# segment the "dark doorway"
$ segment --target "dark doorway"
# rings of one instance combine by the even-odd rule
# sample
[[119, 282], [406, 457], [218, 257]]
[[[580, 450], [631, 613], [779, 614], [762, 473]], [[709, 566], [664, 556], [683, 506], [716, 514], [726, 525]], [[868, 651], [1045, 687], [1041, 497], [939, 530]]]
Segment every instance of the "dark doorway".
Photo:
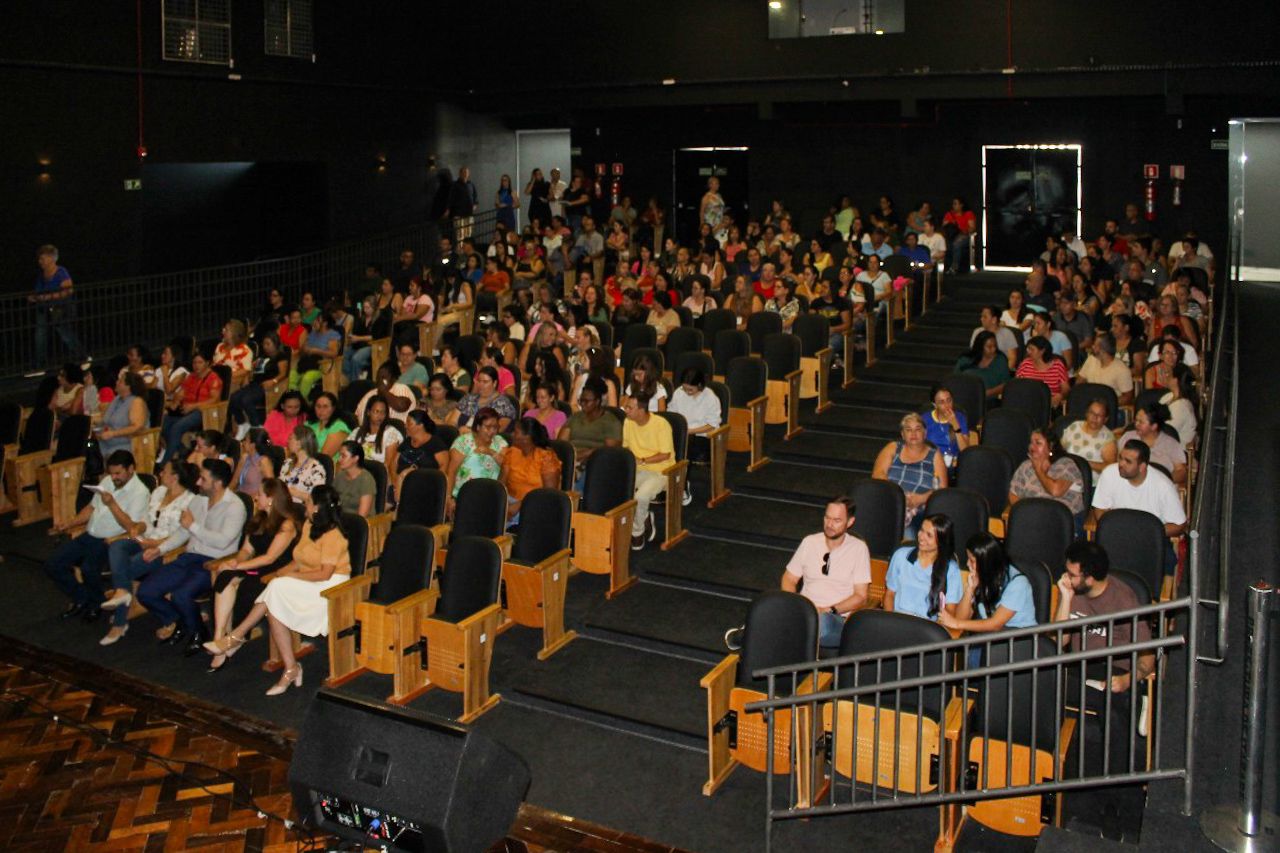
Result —
[[687, 244], [697, 239], [699, 228], [699, 212], [702, 199], [707, 190], [708, 179], [713, 176], [720, 179], [720, 193], [725, 202], [727, 212], [739, 226], [745, 226], [749, 208], [748, 175], [749, 150], [744, 147], [703, 147], [678, 149], [673, 152], [674, 233], [681, 242]]
[[984, 220], [986, 235], [983, 266], [988, 267], [1024, 267], [1045, 250], [1045, 238], [1051, 234], [1061, 234], [1064, 229], [1077, 230], [1079, 213], [1079, 146], [1053, 145], [1028, 145], [1024, 146], [984, 146]]

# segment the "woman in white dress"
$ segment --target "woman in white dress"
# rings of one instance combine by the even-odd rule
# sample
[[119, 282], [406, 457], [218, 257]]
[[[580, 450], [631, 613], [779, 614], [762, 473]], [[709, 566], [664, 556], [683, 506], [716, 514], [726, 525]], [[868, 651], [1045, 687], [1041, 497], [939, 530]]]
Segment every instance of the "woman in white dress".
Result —
[[328, 631], [328, 604], [320, 593], [349, 579], [351, 571], [347, 537], [342, 527], [340, 498], [332, 486], [324, 485], [314, 489], [306, 500], [307, 520], [294, 547], [292, 561], [274, 574], [247, 617], [219, 642], [217, 651], [230, 658], [243, 646], [248, 633], [265, 615], [285, 668], [278, 682], [265, 692], [268, 696], [281, 695], [290, 687], [302, 685], [302, 667], [294, 656], [291, 630], [307, 636], [326, 636]]

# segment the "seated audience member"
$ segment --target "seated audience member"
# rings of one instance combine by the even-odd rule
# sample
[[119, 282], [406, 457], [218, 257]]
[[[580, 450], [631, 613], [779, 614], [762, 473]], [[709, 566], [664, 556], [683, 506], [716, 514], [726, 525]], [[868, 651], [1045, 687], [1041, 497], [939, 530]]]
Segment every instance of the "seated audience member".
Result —
[[101, 605], [102, 610], [112, 610], [111, 629], [98, 643], [105, 646], [118, 642], [127, 632], [129, 607], [133, 600], [133, 583], [144, 576], [148, 565], [179, 546], [182, 542], [180, 517], [198, 493], [199, 467], [175, 459], [162, 465], [159, 474], [160, 485], [151, 494], [143, 519], [126, 528], [124, 535], [109, 544], [108, 553], [113, 589], [113, 595]]
[[1043, 313], [1034, 313], [1032, 321], [1032, 326], [1030, 332], [1032, 337], [1043, 337], [1049, 341], [1054, 354], [1059, 357], [1065, 362], [1069, 372], [1074, 368], [1074, 360], [1075, 350], [1069, 337], [1063, 332], [1055, 329], [1050, 315]]
[[1172, 375], [1175, 369], [1183, 365], [1183, 350], [1180, 342], [1172, 339], [1166, 339], [1159, 342], [1154, 349], [1156, 355], [1151, 361], [1144, 374], [1144, 384], [1146, 388], [1156, 390], [1168, 390], [1172, 381]]
[[1045, 274], [1041, 269], [1033, 268], [1025, 281], [1025, 302], [1033, 317], [1040, 316], [1050, 317], [1056, 304], [1054, 296], [1048, 289]]
[[956, 372], [973, 375], [982, 380], [987, 398], [999, 397], [1012, 374], [1008, 359], [999, 349], [998, 340], [994, 333], [984, 330], [979, 330], [974, 338], [970, 351], [960, 357], [956, 364]]
[[245, 507], [240, 498], [229, 489], [232, 471], [225, 461], [213, 459], [204, 461], [198, 483], [201, 494], [180, 515], [179, 545], [185, 543], [186, 551], [167, 565], [161, 556], [138, 568], [147, 575], [136, 593], [138, 601], [158, 618], [163, 626], [156, 635], [168, 646], [186, 643], [184, 654], [191, 657], [208, 638], [196, 599], [210, 591], [211, 581], [206, 562], [232, 554], [237, 550], [246, 519]]
[[[101, 480], [91, 501], [71, 520], [55, 524], [52, 529], [60, 534], [83, 526], [85, 530], [57, 547], [45, 565], [45, 571], [71, 603], [61, 614], [63, 619], [79, 616], [88, 623], [97, 619], [104, 599], [101, 577], [109, 561], [108, 539], [126, 534], [145, 517], [149, 496], [147, 488], [135, 474], [135, 459], [128, 450], [117, 450], [106, 459], [106, 476]], [[78, 580], [75, 571], [77, 565], [81, 569]]]
[[661, 375], [654, 360], [645, 354], [634, 359], [630, 373], [630, 380], [624, 390], [621, 404], [625, 410], [627, 398], [643, 395], [649, 402], [649, 410], [654, 413], [667, 410], [667, 390], [661, 379]]
[[1164, 342], [1169, 341], [1176, 342], [1181, 351], [1181, 363], [1193, 368], [1199, 366], [1199, 357], [1196, 349], [1185, 341], [1180, 330], [1177, 326], [1166, 326], [1160, 333], [1160, 337], [1154, 340], [1147, 355], [1146, 362], [1152, 364], [1158, 361], [1161, 356], [1160, 352]]
[[771, 261], [765, 261], [762, 265], [759, 279], [754, 282], [753, 287], [754, 291], [764, 302], [774, 297], [774, 290], [778, 280], [776, 265]]
[[810, 310], [828, 319], [830, 336], [827, 344], [832, 350], [836, 360], [842, 360], [844, 356], [844, 333], [852, 327], [853, 305], [848, 297], [833, 291], [828, 282], [822, 279], [816, 279], [812, 285], [814, 296], [810, 303]]
[[551, 436], [557, 434], [569, 417], [556, 405], [557, 401], [554, 384], [540, 382], [533, 387], [532, 394], [534, 405], [525, 412], [523, 417], [536, 419]]
[[[838, 647], [845, 622], [849, 615], [866, 604], [871, 577], [870, 555], [866, 542], [848, 532], [854, 521], [856, 508], [852, 498], [841, 496], [833, 499], [826, 505], [821, 532], [808, 535], [801, 542], [788, 563], [781, 579], [781, 589], [788, 592], [798, 592], [813, 604], [819, 615], [819, 643], [825, 647]], [[726, 641], [734, 639], [727, 635]]]
[[1194, 401], [1197, 397], [1195, 377], [1191, 369], [1184, 365], [1178, 365], [1170, 376], [1169, 391], [1158, 401], [1169, 409], [1169, 424], [1178, 433], [1178, 440], [1184, 447], [1192, 443], [1196, 438], [1198, 426]]
[[[1037, 625], [1033, 591], [1029, 580], [1010, 563], [999, 540], [985, 530], [973, 535], [966, 545], [966, 552], [968, 573], [963, 594], [954, 614], [945, 609], [938, 611], [938, 623], [951, 630], [983, 633], [1030, 627]], [[974, 646], [970, 654], [971, 665], [978, 666], [981, 662], [981, 647]]]
[[[1186, 514], [1173, 481], [1160, 471], [1149, 467], [1150, 450], [1147, 444], [1137, 438], [1121, 442], [1118, 463], [1106, 468], [1099, 477], [1092, 501], [1094, 518], [1099, 518], [1111, 509], [1138, 509], [1154, 515], [1164, 524], [1166, 536], [1172, 538], [1181, 534], [1186, 528]], [[1165, 574], [1173, 574], [1177, 565], [1177, 558], [1171, 541], [1167, 541], [1165, 553]]]
[[302, 526], [304, 511], [303, 505], [293, 501], [286, 487], [279, 480], [268, 479], [254, 501], [254, 514], [247, 524], [244, 543], [237, 554], [219, 563], [213, 581], [214, 601], [213, 605], [214, 621], [212, 639], [203, 646], [213, 656], [207, 671], [212, 674], [220, 670], [229, 660], [228, 651], [234, 648], [233, 641], [227, 639], [228, 630], [235, 617], [236, 604], [243, 599], [257, 600], [276, 571], [288, 565]]
[[619, 447], [622, 441], [622, 425], [614, 414], [604, 408], [603, 401], [608, 389], [603, 381], [595, 377], [588, 377], [578, 397], [578, 410], [572, 414], [558, 433], [557, 439], [570, 442], [575, 451], [575, 466], [574, 489], [581, 494], [586, 462], [597, 448], [604, 446]]
[[427, 392], [419, 404], [419, 408], [424, 411], [435, 425], [456, 427], [459, 421], [458, 400], [462, 396], [455, 393], [452, 382], [445, 373], [436, 373], [431, 378], [427, 387]]
[[375, 387], [365, 394], [356, 405], [354, 415], [357, 422], [363, 421], [368, 405], [376, 399], [381, 400], [398, 419], [417, 405], [418, 400], [410, 386], [400, 380], [396, 367], [386, 361], [378, 368]]
[[1116, 357], [1116, 344], [1114, 336], [1107, 330], [1096, 334], [1091, 352], [1077, 372], [1077, 381], [1106, 385], [1112, 388], [1116, 393], [1119, 405], [1127, 405], [1132, 403], [1134, 398], [1134, 382], [1131, 370]]
[[765, 304], [764, 311], [779, 314], [782, 320], [782, 327], [784, 332], [790, 332], [800, 311], [800, 305], [794, 294], [794, 279], [788, 275], [777, 280], [774, 289], [774, 295]]
[[948, 481], [947, 468], [942, 453], [927, 441], [924, 419], [916, 413], [909, 413], [900, 420], [901, 440], [887, 443], [878, 455], [873, 468], [872, 478], [893, 482], [902, 487], [906, 497], [905, 523], [910, 536], [919, 529], [918, 516], [934, 489], [945, 487]]
[[945, 464], [949, 470], [956, 465], [959, 455], [970, 443], [969, 427], [965, 413], [957, 410], [950, 390], [940, 384], [936, 384], [930, 393], [934, 405], [922, 415], [926, 431], [926, 439], [942, 452]]
[[945, 514], [933, 514], [922, 519], [915, 546], [902, 546], [892, 555], [886, 576], [883, 610], [904, 613], [936, 621], [943, 610], [954, 616], [963, 595], [963, 587], [959, 567], [954, 558], [954, 543], [953, 524]]
[[[867, 239], [861, 243], [861, 253], [868, 258], [875, 257], [879, 262], [893, 255], [893, 247], [887, 243], [887, 232], [882, 227], [876, 227], [867, 235]], [[874, 213], [871, 218], [875, 219]]]
[[333, 487], [337, 493], [343, 511], [355, 514], [366, 518], [373, 513], [375, 497], [377, 490], [373, 475], [361, 465], [364, 459], [362, 446], [357, 442], [349, 440], [343, 443], [336, 461]]
[[395, 469], [388, 468], [388, 473], [398, 480], [407, 472], [418, 469], [448, 471], [450, 448], [439, 438], [435, 435], [436, 426], [423, 411], [416, 410], [409, 413], [405, 420], [405, 440], [398, 445], [397, 464]]
[[1132, 428], [1120, 436], [1119, 443], [1122, 448], [1131, 439], [1140, 440], [1150, 448], [1149, 460], [1165, 469], [1174, 483], [1180, 485], [1185, 483], [1187, 478], [1187, 454], [1179, 440], [1169, 435], [1162, 429], [1169, 420], [1169, 409], [1162, 404], [1149, 402], [1137, 408]]
[[340, 446], [348, 437], [352, 429], [339, 411], [339, 403], [337, 397], [330, 392], [323, 392], [315, 398], [312, 408], [314, 413], [308, 424], [308, 428], [312, 430], [316, 438], [317, 454], [335, 458]]
[[[393, 372], [397, 377], [397, 382], [406, 386], [422, 388], [426, 386], [429, 376], [427, 368], [417, 360], [417, 349], [415, 344], [407, 343], [398, 343], [395, 352], [396, 361]], [[442, 364], [444, 359], [442, 354]]]
[[[1131, 680], [1134, 675], [1140, 682], [1155, 669], [1155, 653], [1145, 652], [1137, 655], [1137, 669], [1131, 672], [1131, 655], [1127, 653], [1089, 661], [1084, 669], [1088, 683], [1084, 705], [1091, 714], [1084, 718], [1090, 729], [1081, 740], [1094, 744], [1086, 753], [1086, 772], [1101, 772], [1104, 731], [1109, 733], [1107, 748], [1114, 763], [1127, 753], [1131, 735], [1138, 724], [1131, 703]], [[1058, 581], [1058, 605], [1052, 620], [1056, 623], [1123, 612], [1149, 603], [1139, 601], [1128, 584], [1109, 579], [1110, 564], [1106, 551], [1096, 543], [1080, 538], [1069, 546], [1065, 555], [1065, 571]], [[1083, 631], [1078, 629], [1063, 633], [1064, 651], [1078, 650], [1087, 651], [1150, 640], [1150, 629], [1146, 619], [1122, 619], [1090, 625]]]
[[549, 446], [547, 431], [539, 421], [526, 415], [515, 422], [510, 445], [502, 456], [500, 479], [507, 489], [509, 526], [517, 524], [523, 499], [532, 491], [538, 488], [559, 488], [561, 473], [561, 464], [556, 454]]
[[[497, 372], [499, 377], [498, 384], [498, 389], [501, 393], [515, 396], [516, 392], [515, 388], [516, 382], [514, 373], [505, 366], [506, 358], [502, 348], [497, 346], [486, 346], [481, 352], [479, 359], [478, 366], [483, 367], [493, 367]], [[593, 327], [587, 326], [591, 333], [595, 332]], [[580, 330], [585, 335], [590, 333]], [[497, 328], [506, 328], [498, 326]]]
[[254, 427], [249, 430], [240, 442], [239, 460], [235, 463], [232, 482], [234, 490], [252, 497], [260, 490], [263, 480], [276, 477], [277, 458], [282, 462], [284, 454], [272, 446], [269, 436], [262, 427]]
[[656, 527], [650, 511], [650, 502], [666, 489], [667, 479], [663, 472], [675, 459], [671, 427], [666, 420], [651, 413], [651, 400], [643, 389], [626, 397], [623, 407], [626, 417], [623, 427], [623, 444], [636, 458], [635, 497], [637, 505], [632, 527], [632, 550], [643, 550], [647, 541], [652, 541], [656, 534]]
[[1080, 526], [1085, 509], [1083, 485], [1080, 472], [1075, 463], [1064, 454], [1053, 433], [1046, 428], [1037, 428], [1032, 431], [1027, 456], [1016, 469], [1010, 483], [1009, 500], [1010, 506], [1023, 498], [1049, 498], [1066, 505]]
[[185, 460], [199, 467], [207, 459], [221, 459], [231, 464], [235, 464], [230, 454], [234, 452], [231, 440], [218, 430], [201, 430], [195, 433], [191, 451]]
[[362, 299], [359, 313], [353, 320], [350, 333], [346, 335], [343, 359], [343, 373], [348, 382], [357, 380], [371, 367], [373, 351], [371, 345], [374, 340], [389, 337], [392, 311], [384, 313], [378, 311], [378, 295], [370, 294]]
[[975, 345], [979, 334], [984, 331], [992, 333], [995, 338], [998, 351], [1005, 356], [1010, 372], [1017, 367], [1017, 356], [1021, 341], [1021, 332], [1000, 323], [1000, 310], [995, 306], [984, 306], [980, 313], [980, 324], [972, 333], [970, 343], [971, 348]]
[[219, 400], [222, 394], [222, 380], [213, 370], [209, 360], [201, 353], [197, 352], [191, 357], [192, 370], [175, 396], [176, 409], [166, 412], [162, 426], [164, 445], [161, 461], [166, 460], [180, 449], [182, 436], [188, 431], [199, 429], [202, 422], [202, 413], [199, 404]]
[[400, 444], [405, 440], [400, 421], [392, 420], [386, 399], [373, 399], [366, 407], [360, 427], [353, 433], [351, 439], [361, 446], [364, 458], [381, 463], [385, 466], [389, 476], [395, 473]]
[[471, 392], [464, 395], [458, 403], [458, 425], [464, 433], [475, 429], [475, 421], [481, 411], [493, 411], [499, 419], [499, 432], [505, 432], [518, 413], [515, 404], [511, 399], [498, 391], [498, 372], [492, 367], [482, 367], [476, 370]]
[[266, 615], [269, 620], [271, 634], [281, 655], [284, 670], [276, 684], [266, 692], [272, 696], [284, 693], [291, 685], [301, 687], [303, 669], [294, 654], [291, 630], [307, 636], [325, 636], [328, 630], [328, 603], [320, 593], [349, 579], [351, 570], [348, 543], [342, 524], [342, 513], [337, 493], [329, 487], [320, 487], [306, 503], [308, 517], [294, 546], [292, 559], [277, 571], [260, 595], [250, 613], [210, 651], [220, 652], [229, 659], [246, 643], [249, 631]]
[[1082, 352], [1088, 351], [1093, 344], [1094, 330], [1094, 324], [1091, 318], [1077, 309], [1074, 293], [1064, 290], [1059, 293], [1057, 301], [1058, 307], [1052, 316], [1052, 325], [1055, 330], [1062, 332], [1070, 332], [1074, 334]]
[[1199, 329], [1193, 320], [1181, 314], [1176, 296], [1172, 294], [1160, 296], [1155, 302], [1153, 314], [1148, 323], [1148, 338], [1154, 338], [1162, 335], [1164, 330], [1172, 326], [1178, 329], [1178, 336], [1194, 352], [1199, 344]]
[[1000, 315], [1000, 325], [1011, 329], [1016, 334], [1024, 336], [1030, 328], [1034, 312], [1029, 311], [1026, 306], [1025, 295], [1022, 290], [1014, 290], [1009, 293], [1008, 306]]
[[659, 347], [663, 346], [670, 331], [680, 326], [680, 316], [672, 309], [671, 296], [665, 292], [659, 292], [654, 295], [648, 316], [645, 323], [656, 328], [656, 340]]
[[225, 324], [222, 330], [221, 340], [214, 350], [212, 361], [215, 366], [224, 365], [231, 369], [233, 386], [242, 385], [249, 380], [253, 370], [253, 352], [246, 342], [248, 337], [248, 331], [243, 321], [232, 319]]
[[340, 356], [342, 338], [341, 333], [331, 327], [331, 317], [321, 311], [312, 322], [310, 330], [302, 344], [295, 368], [290, 372], [289, 383], [290, 390], [299, 390], [305, 398], [310, 398], [312, 389], [322, 380], [321, 359], [334, 359]]
[[1069, 370], [1063, 359], [1059, 356], [1055, 355], [1049, 340], [1041, 336], [1034, 336], [1026, 345], [1027, 354], [1015, 373], [1018, 378], [1034, 379], [1044, 383], [1049, 389], [1051, 397], [1051, 406], [1055, 408], [1061, 406], [1068, 390], [1069, 382]]
[[507, 440], [499, 433], [499, 413], [491, 408], [483, 408], [478, 411], [473, 420], [471, 429], [459, 435], [452, 445], [449, 451], [447, 513], [449, 518], [453, 517], [456, 498], [463, 485], [474, 479], [500, 479], [502, 458], [508, 446]]
[[1108, 413], [1107, 404], [1098, 398], [1089, 403], [1084, 420], [1074, 421], [1063, 430], [1062, 447], [1068, 453], [1079, 456], [1088, 461], [1092, 470], [1094, 483], [1105, 468], [1115, 462], [1117, 457], [1117, 446], [1114, 433], [1109, 429], [1107, 419]]
[[241, 432], [251, 426], [261, 426], [263, 422], [267, 385], [273, 385], [289, 373], [290, 355], [282, 346], [276, 333], [272, 330], [259, 340], [261, 355], [253, 360], [246, 382], [229, 397], [229, 419], [239, 425]]
[[[158, 379], [153, 362], [146, 348], [140, 344], [129, 345], [126, 351], [126, 363], [120, 370], [121, 374], [129, 373], [138, 375], [142, 379], [148, 389], [156, 387]], [[1190, 293], [1189, 286], [1186, 292]]]
[[286, 457], [279, 473], [279, 477], [296, 500], [300, 502], [313, 490], [326, 482], [327, 475], [323, 464], [316, 458], [317, 452], [315, 433], [308, 427], [300, 424], [290, 435], [285, 446]]
[[1145, 339], [1134, 335], [1133, 330], [1133, 318], [1128, 313], [1112, 314], [1110, 329], [1116, 344], [1116, 357], [1131, 370], [1135, 378], [1141, 376], [1147, 360]]
[[689, 459], [704, 462], [709, 459], [710, 453], [708, 434], [720, 426], [722, 413], [719, 399], [714, 392], [706, 389], [706, 378], [700, 369], [690, 367], [684, 370], [680, 378], [681, 385], [675, 389], [667, 410], [682, 415], [686, 420], [688, 439], [687, 455]]
[[740, 274], [734, 277], [732, 292], [726, 298], [723, 307], [735, 313], [736, 327], [740, 331], [745, 329], [747, 318], [752, 314], [763, 310], [764, 300], [759, 294], [753, 291], [751, 280], [745, 275]]
[[104, 460], [117, 450], [129, 450], [134, 436], [148, 429], [150, 422], [149, 412], [146, 401], [147, 388], [140, 374], [122, 371], [115, 383], [116, 396], [107, 406], [94, 433], [99, 443], [99, 451]]
[[300, 352], [301, 348], [307, 337], [308, 325], [304, 323], [302, 312], [296, 308], [292, 308], [284, 315], [284, 320], [276, 331], [280, 341], [293, 352]]
[[892, 281], [887, 273], [880, 268], [881, 258], [874, 253], [866, 256], [866, 269], [856, 275], [855, 281], [864, 285], [876, 303], [877, 307], [893, 295]]
[[287, 391], [281, 396], [272, 412], [267, 415], [264, 425], [272, 444], [278, 447], [285, 447], [290, 436], [297, 427], [305, 425], [305, 405], [301, 393], [294, 391]]

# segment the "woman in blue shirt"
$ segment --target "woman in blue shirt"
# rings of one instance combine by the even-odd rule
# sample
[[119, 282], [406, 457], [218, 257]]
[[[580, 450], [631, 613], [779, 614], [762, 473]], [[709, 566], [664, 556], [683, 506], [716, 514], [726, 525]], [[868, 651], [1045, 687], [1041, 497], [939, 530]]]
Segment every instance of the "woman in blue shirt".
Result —
[[906, 613], [937, 621], [943, 611], [953, 616], [962, 596], [962, 586], [959, 566], [950, 555], [954, 554], [954, 534], [952, 521], [945, 514], [933, 514], [924, 518], [914, 547], [904, 546], [894, 553], [887, 572], [883, 610]]
[[[963, 595], [954, 613], [941, 613], [938, 620], [944, 627], [976, 633], [995, 632], [1005, 628], [1013, 629], [1037, 626], [1033, 592], [1029, 579], [1008, 563], [1001, 543], [986, 531], [973, 535], [966, 545], [968, 568], [969, 572]], [[977, 666], [980, 661], [981, 646], [975, 646], [971, 652], [971, 665]]]
[[934, 406], [923, 414], [927, 440], [942, 452], [947, 469], [953, 476], [960, 452], [970, 445], [970, 436], [966, 415], [955, 408], [952, 393], [940, 384], [935, 384], [931, 396]]

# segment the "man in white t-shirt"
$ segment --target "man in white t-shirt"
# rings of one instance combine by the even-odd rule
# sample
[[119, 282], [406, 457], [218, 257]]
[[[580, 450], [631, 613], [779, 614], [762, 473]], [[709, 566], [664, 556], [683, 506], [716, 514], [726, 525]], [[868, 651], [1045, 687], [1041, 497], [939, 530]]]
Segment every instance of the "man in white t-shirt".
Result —
[[552, 217], [564, 217], [563, 197], [568, 185], [561, 178], [561, 171], [557, 168], [552, 168], [550, 174], [550, 186], [548, 198]]
[[927, 218], [924, 223], [924, 228], [919, 237], [919, 245], [924, 246], [928, 249], [932, 260], [935, 264], [944, 261], [946, 256], [947, 244], [944, 236], [936, 232], [933, 220]]
[[1176, 568], [1176, 558], [1171, 539], [1182, 534], [1186, 527], [1187, 517], [1176, 487], [1170, 478], [1161, 472], [1149, 468], [1150, 450], [1141, 439], [1131, 439], [1120, 449], [1118, 461], [1104, 469], [1098, 479], [1092, 501], [1094, 521], [1112, 509], [1134, 509], [1148, 512], [1160, 520], [1168, 537], [1165, 558], [1165, 574], [1172, 574]]
[[855, 504], [851, 498], [840, 496], [828, 503], [825, 509], [822, 532], [805, 537], [788, 563], [781, 580], [781, 590], [795, 593], [802, 582], [800, 594], [809, 599], [818, 611], [820, 619], [820, 645], [838, 648], [845, 621], [852, 612], [865, 605], [871, 579], [870, 553], [866, 543], [848, 532], [855, 519]]
[[1091, 353], [1078, 372], [1077, 378], [1082, 382], [1106, 385], [1110, 387], [1116, 392], [1119, 405], [1127, 405], [1132, 403], [1134, 398], [1134, 382], [1130, 369], [1115, 357], [1116, 349], [1114, 336], [1109, 332], [1102, 332], [1096, 335]]

